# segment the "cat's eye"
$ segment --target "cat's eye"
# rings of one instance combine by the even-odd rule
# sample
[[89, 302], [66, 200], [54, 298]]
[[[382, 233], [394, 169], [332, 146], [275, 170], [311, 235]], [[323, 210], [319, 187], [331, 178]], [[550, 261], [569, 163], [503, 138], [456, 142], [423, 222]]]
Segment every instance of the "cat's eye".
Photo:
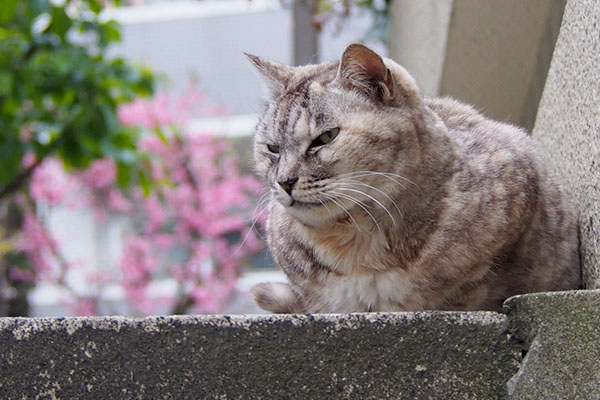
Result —
[[311, 148], [321, 146], [329, 143], [335, 139], [338, 135], [340, 131], [340, 128], [334, 128], [329, 130], [325, 131], [312, 142], [309, 148]]
[[279, 153], [279, 147], [280, 146], [276, 145], [267, 144], [267, 146], [268, 150], [272, 153], [277, 154]]

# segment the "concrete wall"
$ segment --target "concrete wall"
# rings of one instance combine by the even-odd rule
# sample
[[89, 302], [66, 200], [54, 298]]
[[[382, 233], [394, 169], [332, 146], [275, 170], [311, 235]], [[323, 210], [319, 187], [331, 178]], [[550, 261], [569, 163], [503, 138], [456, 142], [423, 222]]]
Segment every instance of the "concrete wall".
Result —
[[467, 0], [419, 1], [398, 0], [394, 2], [392, 13], [393, 17], [390, 41], [392, 57], [407, 67], [427, 95], [449, 95], [477, 107], [490, 117], [522, 126], [528, 130], [532, 129], [566, 0]]
[[554, 170], [562, 179], [579, 212], [581, 257], [583, 265], [583, 278], [587, 288], [600, 288], [600, 282], [600, 21], [600, 0], [569, 0], [539, 110], [533, 136], [536, 141], [543, 149]]

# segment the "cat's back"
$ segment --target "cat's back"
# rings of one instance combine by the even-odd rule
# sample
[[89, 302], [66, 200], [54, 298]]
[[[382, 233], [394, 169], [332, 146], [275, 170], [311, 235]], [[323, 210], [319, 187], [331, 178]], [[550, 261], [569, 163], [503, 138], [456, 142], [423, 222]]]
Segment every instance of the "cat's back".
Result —
[[443, 122], [451, 139], [459, 146], [467, 150], [472, 150], [476, 153], [489, 153], [495, 150], [512, 150], [517, 155], [531, 156], [538, 158], [536, 149], [531, 139], [524, 130], [516, 126], [494, 120], [486, 117], [471, 106], [448, 97], [426, 99], [426, 104]]
[[[427, 99], [427, 106], [443, 121], [445, 134], [452, 143], [456, 161], [455, 165], [456, 171], [451, 181], [456, 191], [468, 193], [468, 197], [478, 193], [489, 199], [488, 204], [500, 202], [505, 203], [507, 207], [520, 208], [520, 212], [531, 211], [540, 195], [561, 196], [555, 189], [558, 185], [545, 167], [532, 139], [521, 128], [487, 118], [468, 105], [463, 104], [450, 98]], [[523, 219], [518, 216], [513, 216], [518, 220]]]
[[487, 118], [470, 106], [449, 98], [426, 99], [426, 105], [443, 121], [448, 136], [454, 144], [457, 154], [457, 170], [451, 181], [448, 202], [461, 205], [455, 208], [457, 215], [452, 216], [453, 221], [467, 221], [462, 226], [483, 244], [485, 236], [491, 248], [494, 243], [504, 243], [502, 250], [493, 257], [493, 273], [495, 284], [491, 286], [490, 299], [500, 299], [513, 294], [541, 290], [571, 289], [579, 285], [579, 275], [577, 246], [577, 216], [559, 182], [546, 166], [531, 137], [521, 128]]

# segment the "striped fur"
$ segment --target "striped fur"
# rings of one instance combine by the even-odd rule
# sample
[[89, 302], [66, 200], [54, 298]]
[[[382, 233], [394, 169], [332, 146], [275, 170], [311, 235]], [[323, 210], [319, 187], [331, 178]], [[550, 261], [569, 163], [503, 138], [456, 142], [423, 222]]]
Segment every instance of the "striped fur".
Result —
[[[487, 119], [472, 108], [451, 99], [423, 99], [413, 79], [404, 68], [356, 43], [347, 48], [340, 61], [292, 68], [248, 55], [268, 85], [269, 98], [255, 133], [254, 153], [256, 169], [270, 189], [267, 232], [270, 252], [288, 277], [289, 284], [262, 283], [252, 290], [260, 307], [273, 312], [343, 312], [445, 309], [452, 310], [500, 310], [503, 299], [518, 293], [578, 288], [580, 282], [576, 218], [559, 186], [543, 165], [529, 137], [521, 129]], [[320, 144], [318, 136], [337, 127], [340, 133], [330, 143]]]

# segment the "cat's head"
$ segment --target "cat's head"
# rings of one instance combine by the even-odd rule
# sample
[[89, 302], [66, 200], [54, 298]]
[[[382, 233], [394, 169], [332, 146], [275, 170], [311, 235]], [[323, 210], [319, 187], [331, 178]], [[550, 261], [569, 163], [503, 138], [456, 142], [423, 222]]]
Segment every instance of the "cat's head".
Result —
[[272, 195], [290, 215], [310, 225], [319, 225], [334, 219], [346, 218], [349, 210], [359, 207], [372, 213], [384, 212], [405, 187], [410, 170], [418, 157], [418, 127], [423, 103], [414, 80], [405, 69], [390, 60], [385, 60], [362, 44], [352, 44], [347, 47], [339, 61], [307, 66], [291, 67], [250, 55], [246, 55], [260, 73], [268, 88], [268, 99], [262, 116], [256, 128], [254, 144], [255, 169], [268, 185]]

